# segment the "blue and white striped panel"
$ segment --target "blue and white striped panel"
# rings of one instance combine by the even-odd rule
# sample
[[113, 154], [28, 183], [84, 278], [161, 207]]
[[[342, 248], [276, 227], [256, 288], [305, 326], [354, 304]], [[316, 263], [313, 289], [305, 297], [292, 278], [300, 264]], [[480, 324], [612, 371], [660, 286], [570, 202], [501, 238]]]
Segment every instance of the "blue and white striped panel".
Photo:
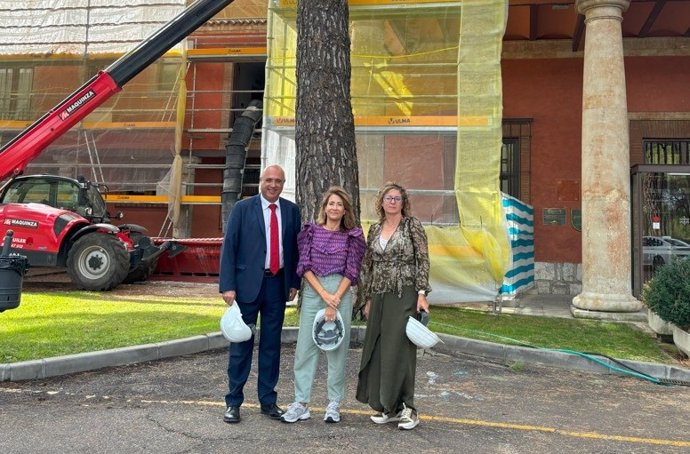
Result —
[[506, 218], [507, 232], [511, 248], [509, 268], [504, 277], [500, 293], [506, 295], [514, 295], [534, 285], [534, 240], [533, 207], [509, 195], [502, 194], [502, 204]]

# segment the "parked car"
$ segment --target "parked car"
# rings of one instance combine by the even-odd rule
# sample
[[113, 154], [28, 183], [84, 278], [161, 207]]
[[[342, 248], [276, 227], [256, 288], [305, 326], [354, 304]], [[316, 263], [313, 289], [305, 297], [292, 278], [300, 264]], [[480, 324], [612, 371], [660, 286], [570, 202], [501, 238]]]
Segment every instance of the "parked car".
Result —
[[686, 257], [690, 256], [690, 245], [684, 241], [667, 236], [643, 236], [643, 264], [651, 266], [655, 268], [671, 262], [672, 257]]

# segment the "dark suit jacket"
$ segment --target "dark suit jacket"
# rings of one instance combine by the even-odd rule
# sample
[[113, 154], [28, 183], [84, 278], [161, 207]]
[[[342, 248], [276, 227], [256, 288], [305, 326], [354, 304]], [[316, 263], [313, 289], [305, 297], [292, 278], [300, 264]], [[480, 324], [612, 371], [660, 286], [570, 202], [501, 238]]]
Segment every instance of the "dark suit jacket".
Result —
[[[262, 212], [260, 196], [256, 195], [238, 202], [231, 211], [227, 225], [221, 255], [219, 287], [221, 293], [231, 290], [236, 290], [236, 300], [242, 303], [250, 303], [256, 300], [259, 293], [264, 275], [265, 260], [267, 254], [264, 217]], [[285, 281], [285, 300], [291, 288], [299, 288], [299, 278], [296, 273], [298, 260], [297, 237], [301, 224], [299, 209], [295, 204], [280, 197], [281, 228], [283, 248], [283, 277]]]

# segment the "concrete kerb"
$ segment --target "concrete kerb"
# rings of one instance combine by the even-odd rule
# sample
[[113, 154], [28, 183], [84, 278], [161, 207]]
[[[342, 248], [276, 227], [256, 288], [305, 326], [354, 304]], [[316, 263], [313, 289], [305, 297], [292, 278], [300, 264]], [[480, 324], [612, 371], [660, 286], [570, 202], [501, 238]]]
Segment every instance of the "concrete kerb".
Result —
[[[39, 379], [93, 370], [108, 367], [119, 366], [202, 352], [227, 347], [228, 342], [219, 331], [205, 335], [158, 343], [21, 362], [4, 364], [0, 364], [0, 381], [15, 381]], [[489, 359], [505, 365], [520, 364], [535, 364], [597, 373], [627, 375], [615, 369], [621, 367], [607, 358], [594, 356], [601, 364], [585, 357], [560, 351], [544, 350], [517, 346], [505, 345], [443, 334], [438, 334], [443, 342], [436, 345], [433, 350], [450, 355], [460, 353]], [[623, 360], [619, 361], [635, 370], [653, 377], [690, 382], [690, 370], [670, 365]], [[298, 327], [286, 327], [282, 333], [282, 342], [288, 344], [297, 342]], [[354, 326], [351, 332], [351, 345], [361, 345], [364, 339], [365, 327]]]
[[[625, 372], [619, 371], [625, 368], [608, 358], [595, 355], [578, 356], [577, 352], [571, 352], [506, 345], [442, 334], [438, 334], [444, 343], [435, 345], [434, 350], [451, 355], [458, 352], [479, 357], [492, 359], [501, 364], [510, 365], [518, 363], [529, 364], [536, 364], [553, 367], [597, 373], [623, 375], [629, 375]], [[690, 370], [672, 365], [624, 360], [617, 360], [622, 364], [638, 372], [659, 379], [669, 379], [690, 382]]]

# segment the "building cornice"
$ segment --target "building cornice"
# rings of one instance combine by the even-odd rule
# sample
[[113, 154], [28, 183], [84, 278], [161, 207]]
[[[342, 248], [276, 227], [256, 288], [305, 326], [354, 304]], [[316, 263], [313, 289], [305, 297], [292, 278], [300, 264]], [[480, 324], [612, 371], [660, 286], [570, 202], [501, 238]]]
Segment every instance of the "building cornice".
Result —
[[[526, 40], [522, 41], [503, 41], [502, 59], [538, 59], [583, 58], [583, 51], [572, 52], [570, 40], [539, 40], [531, 41]], [[623, 38], [624, 57], [650, 56], [690, 56], [690, 38], [671, 38], [662, 37], [658, 38]]]

